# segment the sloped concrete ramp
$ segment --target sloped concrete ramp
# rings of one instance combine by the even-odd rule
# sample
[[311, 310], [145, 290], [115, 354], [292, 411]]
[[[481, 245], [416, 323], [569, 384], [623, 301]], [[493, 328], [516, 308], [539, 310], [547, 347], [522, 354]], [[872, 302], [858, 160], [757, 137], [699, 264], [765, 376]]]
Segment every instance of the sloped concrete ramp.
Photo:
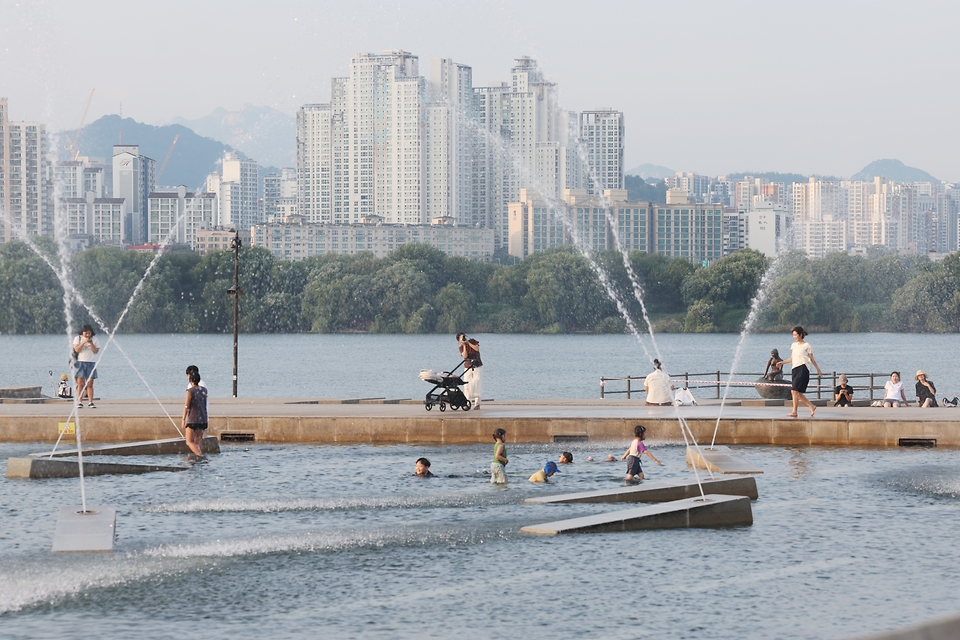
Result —
[[753, 521], [751, 503], [749, 497], [709, 494], [705, 496], [644, 506], [629, 509], [523, 527], [521, 531], [535, 534], [554, 535], [568, 533], [595, 533], [678, 528], [707, 528], [751, 525]]
[[[656, 482], [644, 482], [637, 486], [620, 487], [608, 490], [600, 490], [525, 499], [526, 503], [547, 504], [580, 503], [657, 503], [697, 497], [701, 495], [700, 488], [696, 482], [681, 483], [664, 481]], [[759, 497], [755, 478], [751, 476], [740, 477], [705, 479], [701, 481], [704, 494], [744, 496], [754, 500]]]
[[[119, 444], [92, 446], [83, 448], [83, 456], [109, 455], [120, 456], [145, 455], [186, 455], [191, 453], [184, 438], [170, 438], [166, 439]], [[216, 436], [203, 436], [200, 449], [205, 453], [220, 453], [219, 441]], [[57, 450], [52, 454], [53, 458], [64, 457], [73, 457], [78, 455], [75, 448]], [[51, 456], [50, 452], [28, 454], [32, 458], [47, 458]]]
[[[8, 458], [5, 477], [10, 478], [29, 479], [62, 478], [79, 477], [79, 460], [15, 458]], [[162, 471], [169, 472], [181, 471], [191, 468], [184, 465], [167, 465], [97, 462], [86, 462], [84, 464], [84, 476], [90, 476], [120, 474], [139, 474]]]

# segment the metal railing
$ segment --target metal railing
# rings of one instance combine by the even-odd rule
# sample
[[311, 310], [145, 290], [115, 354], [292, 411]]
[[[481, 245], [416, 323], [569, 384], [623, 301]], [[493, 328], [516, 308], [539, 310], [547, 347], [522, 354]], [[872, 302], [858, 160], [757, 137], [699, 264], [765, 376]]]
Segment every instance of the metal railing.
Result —
[[[685, 389], [715, 388], [715, 399], [721, 399], [722, 390], [726, 385], [731, 373], [719, 371], [712, 372], [694, 373], [684, 372], [682, 377], [672, 376], [670, 381], [675, 385], [681, 381]], [[633, 393], [644, 393], [643, 382], [646, 376], [606, 377], [600, 376], [600, 397], [604, 398], [609, 395], [620, 395], [625, 394], [627, 399], [631, 399]], [[875, 398], [874, 392], [878, 390], [882, 392], [889, 377], [889, 373], [846, 373], [849, 385], [853, 388], [855, 393], [869, 391], [869, 402], [873, 402]], [[838, 384], [838, 378], [841, 372], [832, 371], [831, 374], [811, 376], [811, 384], [808, 389], [815, 389], [817, 399], [822, 399], [825, 389], [827, 399], [833, 400], [833, 390]], [[763, 378], [763, 373], [735, 372], [732, 377], [748, 377], [752, 380], [732, 380], [731, 385], [739, 388], [754, 387], [759, 378]], [[607, 382], [625, 382], [625, 388], [621, 390], [607, 390]], [[789, 377], [784, 377], [783, 387], [789, 387]], [[857, 384], [856, 380], [863, 380], [869, 384]], [[885, 384], [875, 384], [877, 379], [881, 380]], [[639, 382], [638, 388], [634, 388], [633, 382]], [[824, 380], [831, 381], [831, 384], [825, 385]]]

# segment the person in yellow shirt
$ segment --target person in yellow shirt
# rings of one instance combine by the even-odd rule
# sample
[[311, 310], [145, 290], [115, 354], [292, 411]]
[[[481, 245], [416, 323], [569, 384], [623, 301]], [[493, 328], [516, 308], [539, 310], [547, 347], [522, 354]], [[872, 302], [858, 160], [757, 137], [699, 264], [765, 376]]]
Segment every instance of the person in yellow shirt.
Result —
[[548, 461], [545, 465], [543, 469], [533, 474], [529, 479], [530, 482], [541, 483], [545, 483], [549, 482], [548, 478], [555, 474], [560, 472], [556, 462], [552, 461]]

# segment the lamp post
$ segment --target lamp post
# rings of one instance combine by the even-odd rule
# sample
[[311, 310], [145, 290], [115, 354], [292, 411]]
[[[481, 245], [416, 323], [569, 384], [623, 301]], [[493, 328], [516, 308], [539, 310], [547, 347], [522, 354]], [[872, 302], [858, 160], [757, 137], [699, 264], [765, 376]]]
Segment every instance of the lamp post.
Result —
[[238, 331], [239, 309], [239, 297], [245, 294], [239, 286], [239, 254], [242, 244], [238, 230], [232, 229], [235, 235], [231, 240], [230, 248], [234, 253], [234, 282], [232, 287], [227, 290], [227, 293], [233, 297], [234, 316], [233, 331], [233, 362], [232, 395], [236, 399], [238, 388]]

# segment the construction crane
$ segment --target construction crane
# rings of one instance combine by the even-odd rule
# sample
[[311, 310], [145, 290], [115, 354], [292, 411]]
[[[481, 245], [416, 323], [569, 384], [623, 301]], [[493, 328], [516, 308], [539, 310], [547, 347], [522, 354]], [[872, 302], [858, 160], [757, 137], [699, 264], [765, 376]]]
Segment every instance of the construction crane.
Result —
[[80, 135], [95, 91], [93, 87], [89, 96], [79, 125], [76, 132], [76, 135], [67, 148], [70, 153], [72, 162], [78, 159], [80, 151], [78, 145]]
[[176, 134], [156, 175], [156, 179], [157, 183], [158, 183], [171, 156], [175, 146], [181, 134]]

